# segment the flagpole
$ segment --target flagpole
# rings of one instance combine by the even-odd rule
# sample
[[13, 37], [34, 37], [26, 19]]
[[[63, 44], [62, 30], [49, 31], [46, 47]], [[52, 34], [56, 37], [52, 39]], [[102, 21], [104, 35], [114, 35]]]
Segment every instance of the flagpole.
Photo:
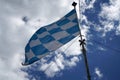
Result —
[[[86, 52], [85, 45], [85, 39], [82, 38], [81, 29], [80, 30], [80, 39], [82, 40], [79, 40], [80, 44], [81, 47], [82, 45], [82, 50], [84, 58], [85, 66], [86, 66], [87, 78], [89, 80], [91, 80], [91, 78], [88, 64]], [[74, 6], [75, 10], [76, 8], [77, 3], [75, 1], [74, 3], [73, 1], [72, 6]], [[78, 19], [79, 27], [80, 29], [80, 21]], [[79, 8], [80, 6], [80, 0], [79, 1]], [[80, 12], [80, 7], [79, 10]], [[81, 18], [81, 17], [80, 16], [80, 18]]]

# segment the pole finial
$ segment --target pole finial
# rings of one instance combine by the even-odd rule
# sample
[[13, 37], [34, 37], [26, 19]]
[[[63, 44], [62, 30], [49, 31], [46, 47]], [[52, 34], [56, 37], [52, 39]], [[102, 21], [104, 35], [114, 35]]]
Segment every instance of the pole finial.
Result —
[[77, 3], [75, 1], [74, 3], [73, 1], [72, 6], [76, 7]]

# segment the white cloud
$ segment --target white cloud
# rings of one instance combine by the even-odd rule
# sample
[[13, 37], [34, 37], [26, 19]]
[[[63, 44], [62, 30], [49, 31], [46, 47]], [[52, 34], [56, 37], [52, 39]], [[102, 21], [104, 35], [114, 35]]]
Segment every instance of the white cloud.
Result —
[[95, 68], [95, 72], [98, 77], [101, 78], [103, 77], [103, 75], [100, 70], [99, 68]]
[[82, 15], [81, 20], [81, 21], [85, 21], [86, 24], [88, 24], [88, 21], [86, 16], [84, 15]]
[[119, 35], [120, 35], [120, 22], [119, 25], [116, 29], [117, 29], [116, 34]]
[[[91, 9], [95, 6], [93, 6], [96, 0], [90, 0], [92, 1], [86, 0], [80, 0], [81, 4], [80, 7], [81, 5], [81, 10], [80, 8], [81, 12], [83, 12], [87, 9]], [[87, 3], [84, 1], [89, 1]]]
[[89, 8], [89, 9], [95, 7], [93, 6], [96, 0], [91, 0], [89, 5], [86, 7]]
[[[26, 77], [27, 75], [28, 74], [22, 71], [21, 72], [22, 65], [21, 67], [22, 58], [24, 50], [24, 43], [25, 43], [27, 39], [24, 38], [23, 35], [29, 36], [28, 35], [26, 32], [26, 30], [33, 31], [31, 30], [26, 28], [25, 26], [19, 17], [15, 17], [15, 16], [13, 17], [10, 15], [9, 14], [4, 16], [4, 15], [1, 14], [0, 19], [0, 24], [1, 28], [0, 26], [1, 33], [0, 38], [1, 36], [0, 45], [0, 65], [1, 63], [0, 72], [0, 80], [17, 80], [15, 79], [20, 80], [29, 80]], [[1, 18], [1, 16], [3, 17], [5, 18]]]
[[[45, 72], [45, 73], [48, 77], [52, 77], [60, 70], [56, 64], [55, 62], [51, 62], [48, 64], [46, 64], [47, 67], [44, 72]], [[44, 65], [43, 63], [42, 68]]]
[[114, 24], [114, 22], [112, 21], [101, 21], [101, 24], [105, 27], [100, 29], [104, 31], [104, 32], [102, 36], [105, 37], [107, 32], [111, 31], [111, 30], [115, 29]]
[[102, 20], [100, 19], [101, 24], [104, 26], [104, 30], [103, 28], [104, 32], [104, 37], [106, 33], [107, 32], [108, 32], [114, 29], [115, 31], [116, 29], [116, 34], [119, 34], [119, 25], [118, 25], [115, 27], [114, 23], [115, 25], [114, 21], [116, 21], [120, 22], [120, 8], [119, 4], [120, 6], [120, 1], [118, 0], [110, 0], [110, 4], [108, 4], [106, 3], [101, 5], [102, 9], [101, 13], [99, 15], [100, 17], [104, 19], [105, 20]]
[[102, 11], [100, 15], [101, 16], [107, 19], [108, 20], [120, 20], [120, 5], [119, 7], [120, 3], [119, 0], [110, 0], [110, 5], [106, 4], [106, 3], [102, 5]]
[[60, 53], [56, 52], [56, 55], [53, 59], [53, 60], [48, 63], [47, 63], [43, 61], [43, 62], [40, 67], [39, 70], [44, 71], [44, 72], [47, 76], [48, 77], [53, 77], [58, 74], [61, 74], [59, 72], [69, 67], [72, 67], [77, 65], [77, 61], [78, 63], [80, 59], [79, 60], [78, 56], [74, 56], [69, 59], [67, 59], [62, 55], [65, 53]]
[[15, 54], [12, 58], [11, 56], [12, 59], [9, 58], [9, 60], [7, 60], [3, 58], [0, 57], [0, 65], [1, 63], [0, 70], [0, 80], [12, 80], [10, 79], [15, 80], [17, 79], [18, 80], [29, 80], [26, 78], [27, 74], [19, 69], [22, 68], [21, 63], [20, 65], [21, 61], [21, 57], [20, 56], [22, 55], [18, 54]]
[[61, 69], [64, 69], [64, 64], [63, 66], [64, 58], [61, 54], [58, 54], [55, 58], [56, 65]]
[[97, 48], [102, 51], [106, 51], [106, 49], [100, 46]]
[[67, 66], [71, 67], [76, 66], [76, 62], [79, 62], [79, 58], [78, 57], [74, 57], [69, 60], [71, 61], [66, 60], [65, 62], [66, 66]]

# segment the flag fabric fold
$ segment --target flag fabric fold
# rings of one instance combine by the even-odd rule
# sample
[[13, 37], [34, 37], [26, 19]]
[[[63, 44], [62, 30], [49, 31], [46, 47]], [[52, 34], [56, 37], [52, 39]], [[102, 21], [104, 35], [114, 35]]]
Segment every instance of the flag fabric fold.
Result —
[[30, 39], [25, 48], [25, 63], [22, 65], [28, 65], [33, 63], [37, 61], [51, 52], [55, 51], [56, 50], [73, 39], [74, 38], [79, 35], [79, 28], [78, 23], [77, 14], [75, 9], [72, 10], [67, 14], [63, 17], [57, 21], [49, 25], [42, 27], [33, 34], [33, 35]]

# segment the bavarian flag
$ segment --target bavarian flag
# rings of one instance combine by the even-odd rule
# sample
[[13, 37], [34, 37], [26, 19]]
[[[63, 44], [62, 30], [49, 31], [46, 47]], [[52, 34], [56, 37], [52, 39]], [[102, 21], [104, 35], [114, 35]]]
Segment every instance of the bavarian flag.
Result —
[[55, 51], [56, 50], [70, 41], [74, 38], [79, 35], [79, 30], [78, 21], [77, 14], [75, 9], [72, 10], [67, 14], [63, 17], [57, 21], [49, 25], [42, 27], [35, 32], [28, 42], [25, 48], [25, 61], [23, 65], [28, 65], [33, 63], [37, 61], [43, 57], [47, 55], [51, 52]]

